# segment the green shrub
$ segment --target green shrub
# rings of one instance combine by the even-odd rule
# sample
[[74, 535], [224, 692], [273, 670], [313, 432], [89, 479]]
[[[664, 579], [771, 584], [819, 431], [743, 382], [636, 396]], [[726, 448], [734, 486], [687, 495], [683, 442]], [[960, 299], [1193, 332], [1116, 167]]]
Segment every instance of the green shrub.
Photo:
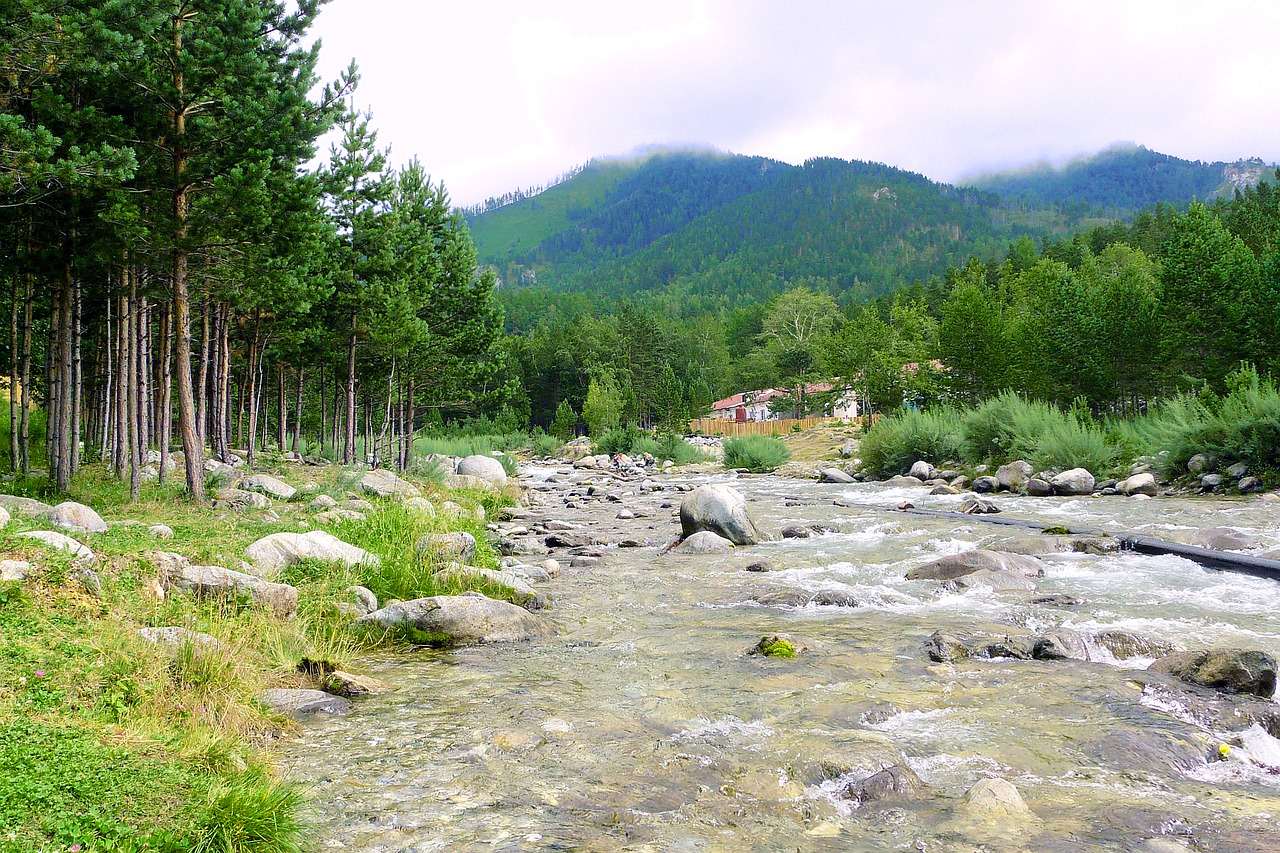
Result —
[[605, 430], [593, 443], [595, 453], [613, 455], [622, 454], [637, 457], [647, 453], [660, 461], [669, 460], [678, 465], [707, 461], [708, 457], [704, 451], [691, 445], [679, 435], [657, 435], [641, 430], [632, 424], [624, 428]]
[[934, 463], [963, 458], [961, 413], [948, 407], [924, 411], [904, 408], [893, 415], [879, 420], [860, 442], [860, 453], [865, 467], [872, 476], [883, 477], [906, 472], [914, 462], [922, 459]]
[[1086, 426], [1073, 418], [1069, 417], [1062, 422], [1048, 426], [1037, 438], [1029, 460], [1036, 469], [1052, 469], [1063, 470], [1082, 466], [1096, 475], [1111, 471], [1120, 455], [1120, 447], [1110, 441], [1100, 430]]
[[959, 457], [974, 464], [985, 461], [1000, 464], [1019, 459], [1029, 459], [1034, 455], [1038, 440], [1051, 427], [1066, 424], [1070, 417], [1050, 403], [1025, 399], [1010, 391], [1006, 391], [964, 414], [962, 427], [963, 449]]
[[534, 437], [531, 444], [531, 452], [534, 457], [552, 457], [556, 455], [563, 444], [559, 439], [551, 435], [542, 434]]
[[754, 473], [771, 472], [789, 460], [791, 451], [782, 440], [769, 436], [740, 436], [726, 439], [723, 444], [724, 454], [724, 465], [729, 468], [744, 468]]
[[641, 438], [643, 434], [635, 425], [628, 425], [628, 427], [604, 430], [593, 439], [593, 449], [596, 454], [606, 454], [612, 456], [619, 454], [631, 454], [635, 445]]
[[304, 849], [304, 826], [298, 814], [304, 800], [299, 790], [287, 783], [272, 780], [259, 773], [250, 772], [227, 781], [220, 781], [211, 786], [199, 822], [197, 840], [192, 849], [195, 853], [301, 853]]

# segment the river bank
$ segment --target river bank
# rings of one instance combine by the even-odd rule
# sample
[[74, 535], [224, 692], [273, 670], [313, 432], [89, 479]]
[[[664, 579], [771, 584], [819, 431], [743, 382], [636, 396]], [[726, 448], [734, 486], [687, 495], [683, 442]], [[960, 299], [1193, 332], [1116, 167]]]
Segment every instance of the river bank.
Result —
[[[565, 567], [560, 577], [543, 584], [560, 637], [525, 645], [494, 645], [363, 658], [362, 666], [400, 689], [360, 705], [351, 716], [313, 722], [281, 754], [288, 776], [308, 787], [325, 845], [367, 851], [483, 850], [1022, 849], [1261, 850], [1280, 846], [1273, 815], [1280, 814], [1280, 743], [1259, 726], [1205, 716], [1213, 698], [1145, 672], [1164, 649], [1230, 646], [1280, 654], [1280, 589], [1269, 581], [1214, 572], [1177, 558], [1073, 551], [1065, 538], [893, 513], [897, 503], [954, 510], [963, 497], [871, 484], [825, 484], [766, 476], [675, 474], [624, 481], [593, 471], [538, 467], [525, 472], [528, 506], [503, 525], [512, 549], [536, 550], [560, 527], [553, 554]], [[1273, 504], [1260, 499], [1000, 497], [1003, 512], [1046, 522], [1156, 532], [1170, 540], [1225, 526], [1255, 537], [1263, 549], [1280, 546]], [[674, 515], [686, 490], [711, 481], [741, 489], [757, 525], [776, 537], [788, 526], [813, 534], [710, 554], [659, 553], [680, 531]], [[1038, 555], [1044, 573], [1031, 590], [1001, 591], [905, 579], [909, 569], [978, 547]], [[936, 631], [977, 645], [1027, 640], [1056, 629], [1077, 633], [1087, 645], [1090, 661], [971, 657], [946, 664], [931, 660], [926, 648]], [[874, 802], [849, 796], [876, 771], [904, 764], [924, 785], [913, 797]], [[802, 650], [793, 661], [748, 654], [762, 637], [789, 634]], [[997, 807], [974, 786], [991, 778], [1008, 781], [1024, 806]]]

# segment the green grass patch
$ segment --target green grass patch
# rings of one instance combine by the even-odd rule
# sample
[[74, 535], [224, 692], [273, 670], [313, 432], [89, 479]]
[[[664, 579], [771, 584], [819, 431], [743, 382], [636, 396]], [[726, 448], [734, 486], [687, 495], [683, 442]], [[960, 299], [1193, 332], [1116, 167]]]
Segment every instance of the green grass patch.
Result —
[[670, 461], [678, 465], [693, 464], [711, 460], [706, 452], [690, 444], [679, 435], [656, 435], [633, 426], [606, 430], [593, 440], [594, 453], [613, 456], [621, 454], [639, 458], [647, 453], [660, 462]]
[[771, 436], [740, 436], [726, 439], [723, 444], [725, 468], [744, 468], [753, 473], [762, 473], [772, 471], [790, 459], [790, 450], [782, 440]]

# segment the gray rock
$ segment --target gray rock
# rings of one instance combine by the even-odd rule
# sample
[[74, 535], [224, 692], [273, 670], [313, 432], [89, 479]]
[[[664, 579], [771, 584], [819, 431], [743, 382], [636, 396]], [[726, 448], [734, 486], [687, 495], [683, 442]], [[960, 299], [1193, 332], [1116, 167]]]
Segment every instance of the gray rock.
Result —
[[1091, 659], [1085, 639], [1078, 633], [1070, 629], [1060, 627], [1046, 632], [1034, 640], [1033, 649], [1033, 658], [1041, 660], [1074, 660], [1087, 661]]
[[73, 561], [90, 564], [96, 559], [95, 555], [89, 548], [66, 535], [51, 531], [31, 531], [17, 534], [21, 538], [31, 539], [41, 543], [46, 546], [71, 554]]
[[334, 525], [346, 521], [357, 521], [366, 519], [366, 515], [359, 511], [343, 508], [335, 508], [317, 514], [314, 518], [315, 522], [322, 525]]
[[464, 531], [447, 533], [433, 533], [422, 536], [415, 545], [416, 554], [428, 556], [437, 560], [455, 560], [466, 562], [474, 556], [477, 544], [474, 535]]
[[1222, 475], [1212, 473], [1204, 474], [1200, 479], [1200, 490], [1203, 492], [1212, 492], [1223, 484], [1224, 480]]
[[1201, 453], [1191, 456], [1187, 463], [1187, 470], [1192, 474], [1199, 475], [1216, 471], [1218, 463], [1217, 457], [1212, 454], [1206, 454]]
[[462, 475], [454, 474], [445, 476], [445, 486], [449, 489], [454, 490], [467, 489], [485, 491], [497, 491], [498, 487], [488, 480], [470, 475]]
[[966, 793], [957, 807], [955, 817], [956, 824], [972, 831], [979, 828], [997, 831], [1002, 836], [1018, 825], [1037, 822], [1038, 818], [1033, 814], [1013, 784], [1001, 778], [984, 778], [975, 783]]
[[1120, 551], [1120, 542], [1116, 539], [1109, 537], [1099, 536], [1095, 537], [1086, 537], [1074, 538], [1070, 541], [1073, 552], [1097, 555], [1102, 555], [1116, 553]]
[[860, 803], [890, 801], [910, 801], [920, 799], [928, 789], [924, 782], [905, 764], [898, 764], [879, 772], [859, 782], [848, 785], [842, 793], [844, 797]]
[[507, 483], [508, 477], [500, 461], [492, 457], [479, 455], [473, 455], [464, 458], [458, 463], [456, 474], [470, 476], [474, 476], [487, 481], [498, 487], [504, 487]]
[[361, 615], [366, 615], [375, 611], [378, 609], [378, 601], [376, 595], [366, 587], [357, 585], [353, 585], [346, 588], [346, 593], [350, 596], [352, 601], [363, 611]]
[[686, 538], [674, 549], [674, 553], [685, 554], [701, 554], [726, 553], [732, 550], [734, 545], [731, 541], [711, 531], [700, 531]]
[[970, 651], [962, 640], [955, 636], [941, 631], [935, 631], [925, 643], [925, 651], [931, 661], [949, 663], [967, 659], [970, 655]]
[[241, 479], [237, 487], [243, 490], [262, 494], [274, 499], [289, 501], [297, 494], [297, 489], [280, 479], [271, 475], [259, 473], [247, 476]]
[[243, 596], [283, 617], [291, 616], [297, 611], [298, 590], [290, 585], [269, 582], [255, 576], [215, 566], [194, 566], [184, 556], [170, 552], [153, 552], [147, 556], [159, 570], [162, 587], [167, 591], [177, 589], [199, 597], [229, 598], [234, 599]]
[[359, 486], [364, 492], [381, 497], [398, 497], [402, 498], [417, 497], [421, 495], [420, 489], [400, 477], [390, 470], [382, 469], [373, 469], [363, 473], [359, 481]]
[[680, 506], [679, 514], [682, 528], [682, 535], [687, 538], [700, 531], [709, 531], [717, 534], [737, 545], [753, 545], [758, 543], [762, 538], [748, 513], [744, 496], [729, 486], [716, 484], [700, 486], [685, 497]]
[[1262, 651], [1225, 648], [1216, 648], [1179, 652], [1159, 658], [1148, 668], [1152, 671], [1168, 675], [1195, 686], [1211, 688], [1228, 694], [1250, 694], [1269, 700], [1275, 693], [1277, 674], [1277, 662], [1273, 656]]
[[994, 592], [1006, 592], [1031, 591], [1036, 589], [1035, 583], [1023, 575], [1008, 571], [994, 571], [982, 569], [945, 582], [949, 586], [956, 589], [963, 589], [984, 586], [990, 588]]
[[178, 651], [184, 646], [189, 646], [198, 652], [212, 651], [220, 653], [228, 653], [231, 649], [226, 644], [210, 635], [194, 631], [178, 626], [165, 626], [163, 627], [144, 627], [138, 632], [143, 638], [156, 645], [163, 646], [174, 652]]
[[858, 440], [853, 438], [847, 438], [844, 442], [841, 448], [840, 454], [842, 458], [854, 458], [858, 454], [860, 445]]
[[454, 564], [439, 574], [446, 578], [455, 577], [465, 581], [481, 581], [504, 587], [514, 592], [518, 603], [524, 606], [526, 601], [537, 596], [537, 591], [531, 587], [526, 579], [511, 571], [496, 571], [484, 568]]
[[0, 582], [23, 581], [31, 571], [31, 566], [29, 562], [9, 559], [0, 560]]
[[759, 573], [774, 571], [773, 565], [769, 561], [760, 560], [747, 565], [745, 571]]
[[86, 505], [75, 502], [67, 501], [51, 508], [45, 517], [53, 526], [66, 530], [77, 530], [89, 533], [104, 533], [108, 531], [108, 526], [98, 513]]
[[544, 556], [551, 553], [551, 549], [536, 539], [528, 537], [517, 537], [499, 540], [497, 547], [499, 554], [506, 556]]
[[910, 580], [926, 580], [949, 581], [983, 570], [994, 572], [1005, 572], [1026, 577], [1042, 577], [1044, 572], [1043, 564], [1034, 557], [982, 549], [976, 549], [945, 556], [924, 565], [913, 568], [907, 572], [906, 578]]
[[434, 517], [436, 513], [433, 504], [427, 499], [423, 497], [410, 497], [403, 500], [402, 505], [406, 508], [429, 517]]
[[1220, 527], [1214, 527], [1201, 530], [1194, 533], [1190, 538], [1189, 544], [1201, 547], [1219, 550], [1250, 550], [1260, 547], [1260, 543], [1257, 537], [1230, 528]]
[[339, 503], [329, 495], [321, 494], [313, 498], [308, 504], [308, 509], [315, 510], [322, 510], [331, 509], [337, 507]]
[[1018, 637], [1006, 636], [1006, 637], [977, 644], [971, 648], [971, 653], [976, 657], [991, 659], [996, 658], [1004, 658], [1022, 660], [1031, 660], [1033, 653], [1033, 643], [1030, 637]]
[[1073, 468], [1055, 475], [1050, 481], [1054, 494], [1069, 496], [1087, 495], [1092, 494], [1095, 486], [1095, 478], [1090, 472], [1083, 468]]
[[270, 499], [265, 495], [236, 488], [223, 488], [216, 491], [214, 508], [226, 508], [239, 511], [252, 508], [259, 509], [269, 508], [271, 504]]
[[154, 538], [162, 540], [174, 539], [175, 534], [172, 528], [163, 524], [155, 524], [148, 527], [149, 534]]
[[338, 507], [350, 511], [365, 513], [375, 511], [376, 507], [369, 501], [358, 498], [353, 498], [342, 501]]
[[923, 481], [932, 480], [936, 475], [936, 468], [931, 464], [923, 460], [917, 460], [910, 469], [907, 475]]
[[324, 531], [310, 531], [305, 533], [275, 533], [259, 539], [245, 549], [246, 556], [266, 576], [272, 576], [288, 566], [305, 559], [340, 563], [352, 568], [361, 564], [377, 565], [381, 562], [377, 556], [347, 543]]
[[351, 703], [348, 699], [318, 690], [304, 689], [272, 688], [258, 694], [257, 699], [261, 704], [274, 711], [297, 720], [304, 720], [322, 714], [337, 716], [345, 715], [351, 708]]
[[1053, 487], [1048, 481], [1038, 478], [1032, 478], [1026, 482], [1025, 490], [1027, 495], [1037, 497], [1046, 497], [1053, 495]]
[[810, 593], [798, 590], [778, 590], [755, 595], [752, 600], [763, 606], [772, 607], [802, 607], [807, 605], [811, 598]]
[[1255, 476], [1246, 476], [1241, 478], [1238, 484], [1238, 489], [1243, 493], [1249, 493], [1261, 491], [1264, 486], [1263, 481], [1259, 478]]
[[923, 487], [924, 481], [916, 477], [899, 475], [890, 478], [884, 481], [884, 485], [894, 487]]
[[1230, 466], [1225, 470], [1225, 474], [1232, 480], [1238, 480], [1250, 473], [1249, 466], [1243, 462], [1238, 462]]
[[999, 487], [998, 481], [994, 476], [984, 475], [976, 478], [973, 482], [971, 487], [973, 491], [980, 494], [991, 493], [997, 491]]
[[1031, 478], [1032, 467], [1027, 461], [1017, 460], [1001, 466], [994, 473], [1000, 489], [1011, 491], [1021, 491]]
[[928, 493], [932, 496], [949, 495], [957, 495], [961, 493], [960, 489], [954, 486], [948, 485], [937, 485]]
[[1119, 492], [1127, 496], [1137, 494], [1143, 494], [1154, 497], [1158, 494], [1158, 485], [1153, 474], [1145, 472], [1133, 475], [1118, 484], [1117, 488]]
[[0, 495], [0, 507], [13, 514], [17, 514], [32, 518], [45, 518], [52, 507], [40, 501], [26, 497], [10, 495]]
[[336, 669], [321, 676], [320, 681], [321, 688], [325, 693], [349, 699], [370, 696], [382, 695], [391, 692], [394, 688], [387, 684], [371, 677], [349, 673]]
[[1177, 649], [1170, 644], [1154, 640], [1129, 632], [1114, 630], [1101, 632], [1094, 636], [1094, 641], [1108, 651], [1118, 660], [1125, 660], [1133, 658], [1159, 658], [1174, 653]]
[[874, 742], [862, 742], [853, 744], [833, 746], [819, 759], [801, 766], [799, 776], [806, 785], [814, 785], [854, 774], [868, 776], [906, 762], [901, 752], [888, 745]]
[[849, 484], [856, 482], [854, 478], [849, 474], [837, 468], [826, 468], [821, 471], [823, 481], [828, 483]]
[[808, 528], [801, 525], [787, 525], [781, 529], [780, 534], [783, 539], [806, 539], [812, 537], [813, 531]]
[[958, 508], [959, 512], [965, 514], [992, 514], [1001, 512], [1000, 507], [993, 502], [988, 500], [977, 498], [970, 498], [962, 502]]
[[456, 596], [435, 596], [386, 606], [358, 620], [360, 624], [390, 628], [406, 624], [450, 643], [480, 643], [530, 640], [552, 636], [556, 633], [551, 623], [509, 602], [494, 600], [478, 594]]

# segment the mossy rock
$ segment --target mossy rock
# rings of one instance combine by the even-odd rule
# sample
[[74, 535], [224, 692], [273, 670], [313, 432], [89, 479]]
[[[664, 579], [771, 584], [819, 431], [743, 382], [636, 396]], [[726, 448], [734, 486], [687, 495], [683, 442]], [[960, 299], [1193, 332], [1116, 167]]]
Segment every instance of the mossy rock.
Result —
[[749, 655], [791, 659], [798, 657], [799, 653], [805, 650], [804, 646], [792, 637], [785, 635], [764, 636], [750, 651]]

